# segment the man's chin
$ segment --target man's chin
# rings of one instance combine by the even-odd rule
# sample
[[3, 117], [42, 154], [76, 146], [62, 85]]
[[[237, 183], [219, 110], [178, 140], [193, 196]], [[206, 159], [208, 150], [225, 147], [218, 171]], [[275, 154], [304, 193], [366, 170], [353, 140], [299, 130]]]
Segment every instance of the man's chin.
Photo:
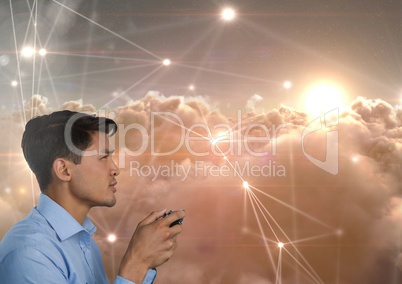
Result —
[[117, 202], [117, 200], [116, 199], [112, 199], [114, 200], [109, 200], [111, 201], [107, 202], [105, 206], [108, 207], [113, 207]]
[[113, 207], [116, 203], [117, 202], [116, 198], [112, 198], [114, 199], [104, 200], [104, 202], [103, 203], [98, 205], [98, 206]]

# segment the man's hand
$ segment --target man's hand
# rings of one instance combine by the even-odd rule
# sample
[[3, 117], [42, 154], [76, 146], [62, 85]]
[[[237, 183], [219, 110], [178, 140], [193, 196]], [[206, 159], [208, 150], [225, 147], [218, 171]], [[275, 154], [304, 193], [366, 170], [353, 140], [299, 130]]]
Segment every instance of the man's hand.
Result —
[[185, 212], [181, 210], [175, 211], [166, 217], [162, 218], [167, 209], [163, 209], [165, 210], [153, 212], [147, 217], [139, 223], [131, 239], [127, 250], [120, 265], [119, 274], [122, 277], [136, 283], [141, 283], [146, 274], [149, 269], [155, 268], [168, 260], [172, 255], [177, 246], [177, 235], [181, 233], [182, 229], [182, 225], [176, 225], [169, 228], [170, 224], [179, 219], [185, 217]]

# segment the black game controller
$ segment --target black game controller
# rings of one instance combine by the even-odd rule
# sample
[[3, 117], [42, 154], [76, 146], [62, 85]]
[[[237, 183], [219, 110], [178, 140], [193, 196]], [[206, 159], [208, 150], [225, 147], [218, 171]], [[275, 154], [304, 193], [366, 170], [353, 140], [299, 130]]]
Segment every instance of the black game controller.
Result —
[[[181, 218], [171, 223], [169, 227], [172, 227], [176, 225], [182, 225], [183, 221], [183, 218]], [[174, 212], [171, 210], [167, 211], [169, 212], [163, 213], [165, 214], [161, 217], [163, 218], [171, 214], [172, 213]]]

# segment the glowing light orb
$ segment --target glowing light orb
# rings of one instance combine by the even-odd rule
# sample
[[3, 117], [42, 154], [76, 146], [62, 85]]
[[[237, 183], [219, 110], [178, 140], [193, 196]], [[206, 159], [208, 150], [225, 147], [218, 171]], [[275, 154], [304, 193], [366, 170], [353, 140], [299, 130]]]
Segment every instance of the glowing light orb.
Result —
[[114, 243], [117, 239], [116, 235], [112, 234], [110, 234], [109, 236], [108, 234], [107, 240], [112, 243]]
[[42, 48], [42, 49], [39, 50], [39, 55], [44, 56], [47, 54], [47, 50]]
[[14, 80], [12, 81], [11, 82], [11, 86], [16, 87], [18, 84], [19, 83], [15, 80]]
[[221, 16], [223, 20], [227, 21], [231, 21], [235, 18], [236, 14], [234, 9], [230, 8], [224, 8], [222, 11]]
[[285, 245], [281, 242], [279, 242], [278, 245], [279, 248], [283, 248], [284, 246]]
[[313, 115], [321, 115], [326, 112], [333, 110], [337, 108], [343, 108], [344, 104], [343, 94], [341, 89], [337, 86], [333, 84], [329, 83], [321, 83], [314, 86], [307, 92], [305, 102], [305, 108], [308, 114]]
[[249, 190], [250, 188], [249, 183], [246, 181], [244, 181], [243, 184], [244, 189]]
[[22, 187], [21, 187], [19, 191], [21, 195], [22, 194], [25, 194], [26, 193], [26, 189]]
[[24, 47], [21, 52], [21, 55], [26, 58], [29, 58], [33, 56], [35, 52], [35, 50], [31, 47]]
[[343, 230], [341, 229], [337, 229], [339, 230], [336, 230], [335, 234], [339, 237], [343, 235]]
[[286, 81], [283, 83], [283, 87], [286, 89], [290, 89], [292, 86], [292, 82], [288, 81]]
[[353, 156], [352, 158], [352, 162], [356, 163], [359, 162], [359, 157], [357, 156]]
[[171, 65], [171, 60], [169, 59], [164, 59], [162, 63], [163, 63], [163, 65], [167, 66]]
[[221, 132], [217, 134], [215, 138], [211, 138], [210, 140], [211, 144], [215, 145], [219, 142], [223, 140], [224, 138], [228, 136], [226, 132]]
[[7, 55], [1, 55], [0, 58], [0, 66], [5, 66], [9, 64], [10, 62], [10, 57]]
[[195, 90], [195, 86], [194, 85], [190, 85], [189, 88], [189, 90]]
[[12, 188], [8, 187], [6, 188], [5, 188], [4, 192], [7, 194], [11, 194], [11, 189]]

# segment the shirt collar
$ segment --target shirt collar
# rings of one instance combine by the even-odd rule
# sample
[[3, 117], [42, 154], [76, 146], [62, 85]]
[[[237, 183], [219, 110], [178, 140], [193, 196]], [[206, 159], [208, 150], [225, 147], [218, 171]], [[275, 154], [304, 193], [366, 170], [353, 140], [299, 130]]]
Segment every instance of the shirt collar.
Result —
[[89, 219], [88, 217], [85, 217], [83, 225], [79, 224], [66, 210], [46, 195], [44, 194], [40, 194], [38, 205], [36, 206], [36, 210], [45, 218], [57, 234], [61, 241], [63, 241], [72, 236], [82, 231], [87, 231], [91, 236], [95, 233], [96, 229], [94, 225]]

